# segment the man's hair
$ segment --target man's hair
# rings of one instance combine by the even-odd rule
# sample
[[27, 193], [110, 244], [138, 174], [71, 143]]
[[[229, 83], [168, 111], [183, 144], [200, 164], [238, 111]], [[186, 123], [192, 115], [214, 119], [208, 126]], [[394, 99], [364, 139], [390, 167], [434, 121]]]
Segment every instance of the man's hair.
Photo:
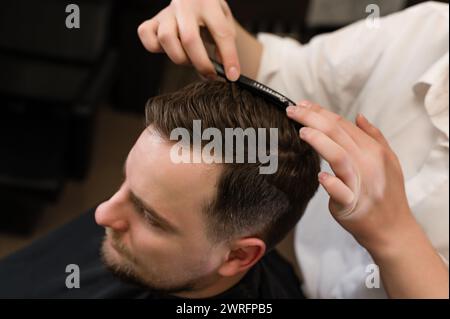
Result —
[[[244, 236], [255, 236], [263, 240], [270, 251], [296, 224], [305, 210], [307, 204], [318, 188], [317, 174], [320, 168], [320, 161], [316, 152], [306, 143], [300, 139], [294, 124], [285, 113], [269, 102], [233, 83], [221, 81], [204, 81], [191, 84], [175, 92], [154, 97], [149, 100], [146, 106], [146, 114], [147, 126], [152, 125], [157, 132], [168, 140], [173, 129], [184, 128], [193, 136], [193, 120], [201, 120], [202, 129], [215, 128], [220, 130], [224, 139], [225, 128], [267, 128], [278, 128], [278, 170], [272, 174], [259, 174], [260, 162], [252, 163], [224, 163], [217, 187], [217, 193], [214, 199], [205, 205], [204, 212], [207, 217], [207, 232], [211, 239], [218, 242]], [[246, 160], [248, 148], [246, 146], [244, 155]]]

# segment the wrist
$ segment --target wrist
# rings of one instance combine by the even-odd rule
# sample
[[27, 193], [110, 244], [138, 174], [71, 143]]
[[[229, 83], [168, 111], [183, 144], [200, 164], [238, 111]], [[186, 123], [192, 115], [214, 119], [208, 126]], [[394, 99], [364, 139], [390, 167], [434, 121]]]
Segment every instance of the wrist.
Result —
[[364, 245], [375, 261], [379, 260], [381, 261], [394, 260], [397, 258], [401, 258], [402, 255], [410, 250], [414, 250], [417, 245], [421, 245], [426, 242], [428, 244], [428, 239], [421, 227], [417, 222], [412, 214], [410, 214], [399, 223], [398, 227], [392, 227], [384, 233], [375, 241]]
[[379, 269], [382, 280], [387, 293], [392, 298], [448, 298], [448, 268], [421, 227], [411, 214], [411, 218], [404, 222], [402, 228], [398, 230], [397, 234], [394, 233], [386, 237], [382, 244], [366, 247]]

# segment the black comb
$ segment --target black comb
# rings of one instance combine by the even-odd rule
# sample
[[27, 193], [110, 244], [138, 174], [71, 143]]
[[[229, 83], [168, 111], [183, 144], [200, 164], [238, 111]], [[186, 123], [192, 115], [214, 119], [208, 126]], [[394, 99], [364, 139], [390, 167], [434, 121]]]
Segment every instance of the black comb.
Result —
[[[270, 101], [280, 107], [282, 107], [282, 112], [290, 105], [296, 105], [292, 100], [261, 83], [251, 79], [241, 74], [236, 83], [239, 85]], [[224, 71], [223, 65], [213, 60], [211, 60], [215, 68], [217, 74], [222, 77], [228, 81], [228, 80]]]
[[[234, 82], [240, 86], [250, 91], [276, 105], [281, 111], [285, 112], [287, 107], [291, 105], [297, 105], [292, 100], [261, 83], [251, 79], [243, 75], [239, 75], [241, 76]], [[223, 65], [211, 59], [214, 66], [217, 74], [229, 82], [224, 71]], [[295, 124], [295, 128], [298, 130], [303, 126], [296, 121], [290, 120]]]

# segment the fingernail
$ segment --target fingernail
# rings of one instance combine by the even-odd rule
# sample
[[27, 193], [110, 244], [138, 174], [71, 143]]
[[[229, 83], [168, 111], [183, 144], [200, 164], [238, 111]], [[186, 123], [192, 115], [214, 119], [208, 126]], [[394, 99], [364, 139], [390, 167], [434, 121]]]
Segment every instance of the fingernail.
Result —
[[239, 77], [239, 73], [236, 67], [233, 66], [228, 69], [228, 79], [231, 81], [236, 81]]
[[286, 110], [287, 114], [290, 115], [294, 114], [296, 110], [296, 106], [293, 106], [291, 105], [287, 107]]
[[328, 174], [324, 172], [321, 172], [318, 174], [318, 178], [320, 182], [322, 182], [326, 180], [328, 176]]
[[312, 105], [313, 104], [309, 101], [303, 100], [305, 101], [302, 101], [298, 104], [301, 106], [306, 108], [310, 108]]
[[310, 132], [310, 129], [306, 127], [302, 127], [300, 130], [300, 137], [302, 138], [306, 138]]

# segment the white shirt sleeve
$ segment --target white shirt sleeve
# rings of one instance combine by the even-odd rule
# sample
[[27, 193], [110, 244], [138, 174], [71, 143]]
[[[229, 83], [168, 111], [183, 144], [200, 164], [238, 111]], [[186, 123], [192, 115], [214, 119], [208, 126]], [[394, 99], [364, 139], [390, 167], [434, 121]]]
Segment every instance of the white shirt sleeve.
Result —
[[[347, 109], [358, 96], [378, 64], [386, 48], [399, 34], [403, 28], [408, 29], [408, 24], [417, 23], [416, 16], [424, 14], [424, 5], [419, 5], [383, 18], [378, 28], [373, 28], [363, 20], [334, 32], [317, 36], [307, 44], [303, 45], [291, 38], [278, 36], [266, 33], [257, 33], [257, 38], [263, 45], [263, 51], [259, 70], [257, 76], [257, 80], [279, 91], [297, 102], [305, 99], [313, 101], [337, 113], [345, 115]], [[401, 62], [401, 56], [397, 56], [399, 63]]]

